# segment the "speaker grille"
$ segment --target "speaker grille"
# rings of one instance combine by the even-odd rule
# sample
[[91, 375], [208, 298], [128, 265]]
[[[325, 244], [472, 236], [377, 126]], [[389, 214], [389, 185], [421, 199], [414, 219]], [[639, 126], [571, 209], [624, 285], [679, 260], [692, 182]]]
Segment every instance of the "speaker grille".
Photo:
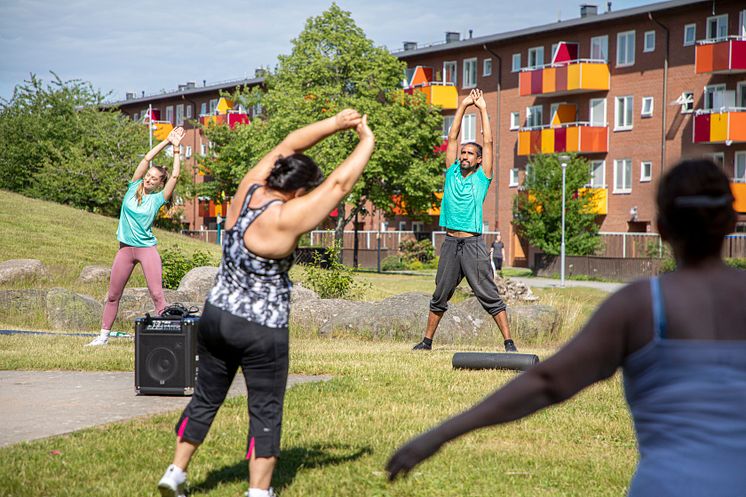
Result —
[[178, 360], [175, 354], [170, 350], [162, 347], [153, 350], [149, 352], [146, 358], [146, 367], [148, 374], [162, 385], [172, 378], [178, 372]]

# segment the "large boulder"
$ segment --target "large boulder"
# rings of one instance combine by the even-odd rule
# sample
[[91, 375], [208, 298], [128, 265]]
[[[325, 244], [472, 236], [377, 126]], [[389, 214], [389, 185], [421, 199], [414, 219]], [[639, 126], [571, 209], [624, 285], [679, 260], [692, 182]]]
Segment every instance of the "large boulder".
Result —
[[46, 305], [46, 297], [48, 290], [26, 289], [21, 290], [0, 290], [0, 307], [6, 315], [25, 314], [36, 312], [40, 309], [44, 309]]
[[94, 265], [84, 266], [79, 276], [79, 281], [82, 283], [87, 283], [103, 281], [109, 281], [111, 273], [111, 268], [103, 266]]
[[91, 297], [75, 293], [62, 288], [54, 288], [49, 290], [46, 296], [46, 313], [49, 326], [55, 330], [88, 330], [97, 329], [100, 325], [103, 308], [102, 304]]
[[[150, 294], [147, 288], [141, 287], [125, 288], [120, 300], [118, 317], [127, 321], [131, 321], [148, 313], [152, 315], [156, 314]], [[193, 301], [189, 295], [182, 292], [168, 289], [164, 289], [164, 297], [167, 304], [180, 303], [187, 307], [197, 306], [201, 311], [204, 301]]]
[[[549, 336], [555, 334], [559, 329], [560, 323], [560, 315], [556, 308], [548, 305], [530, 304], [510, 304], [507, 309], [508, 320], [512, 336], [518, 340], [533, 339], [542, 336]], [[467, 315], [474, 321], [478, 321], [482, 334], [492, 329], [499, 335], [499, 331], [493, 319], [483, 308], [476, 298], [472, 297], [452, 307]]]
[[318, 294], [314, 291], [305, 287], [299, 283], [294, 283], [291, 293], [291, 303], [294, 305], [299, 302], [318, 299]]
[[203, 302], [207, 295], [214, 285], [218, 268], [211, 266], [204, 266], [191, 269], [182, 279], [177, 290], [182, 294], [188, 296], [188, 300]]
[[19, 280], [25, 279], [44, 278], [49, 275], [46, 267], [41, 261], [34, 259], [11, 259], [0, 263], [0, 284], [10, 283]]

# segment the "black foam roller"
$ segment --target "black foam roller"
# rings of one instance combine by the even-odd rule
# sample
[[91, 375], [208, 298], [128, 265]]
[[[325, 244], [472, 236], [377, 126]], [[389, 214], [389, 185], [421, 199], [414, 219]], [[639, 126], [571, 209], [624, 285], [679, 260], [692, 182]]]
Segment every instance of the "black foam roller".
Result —
[[507, 369], [524, 371], [528, 369], [539, 362], [539, 357], [533, 354], [509, 353], [492, 353], [470, 352], [460, 352], [454, 354], [452, 361], [453, 368], [460, 369]]

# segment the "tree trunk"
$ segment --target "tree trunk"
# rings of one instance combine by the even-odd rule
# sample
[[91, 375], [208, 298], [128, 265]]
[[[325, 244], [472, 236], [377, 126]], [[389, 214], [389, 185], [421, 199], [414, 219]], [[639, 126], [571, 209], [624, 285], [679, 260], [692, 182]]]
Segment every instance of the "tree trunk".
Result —
[[345, 203], [343, 199], [338, 205], [337, 210], [337, 224], [335, 230], [335, 243], [337, 243], [339, 248], [339, 262], [342, 263], [343, 261], [343, 242], [344, 228], [346, 224], [345, 213]]

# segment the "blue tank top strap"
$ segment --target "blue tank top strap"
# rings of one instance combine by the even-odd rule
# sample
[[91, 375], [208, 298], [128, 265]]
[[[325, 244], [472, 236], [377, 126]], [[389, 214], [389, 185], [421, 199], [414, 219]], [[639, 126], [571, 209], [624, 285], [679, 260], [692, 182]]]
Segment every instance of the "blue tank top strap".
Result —
[[257, 183], [251, 185], [248, 190], [245, 197], [241, 210], [239, 214], [239, 218], [243, 217], [249, 206], [250, 201], [253, 195], [258, 188], [263, 185]]
[[655, 277], [650, 280], [652, 300], [654, 333], [654, 340], [665, 339], [667, 324], [659, 277]]

